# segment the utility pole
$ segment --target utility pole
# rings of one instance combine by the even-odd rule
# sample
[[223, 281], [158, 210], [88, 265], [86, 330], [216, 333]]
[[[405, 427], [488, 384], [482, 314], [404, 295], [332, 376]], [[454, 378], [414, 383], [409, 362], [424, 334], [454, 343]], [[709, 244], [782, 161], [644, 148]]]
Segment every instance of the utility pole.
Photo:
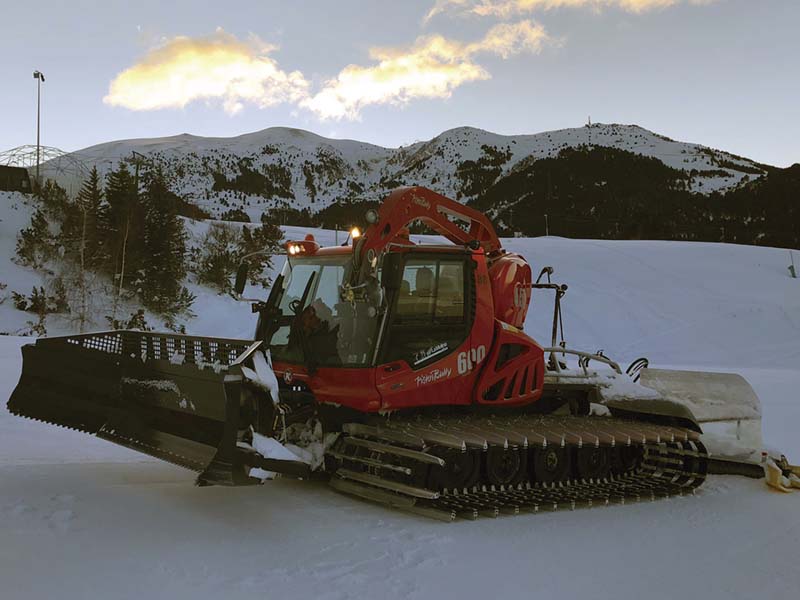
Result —
[[45, 81], [45, 78], [41, 71], [36, 70], [33, 72], [33, 76], [37, 81], [37, 140], [36, 147], [37, 145], [36, 160], [36, 177], [37, 187], [41, 185], [40, 176], [40, 167], [39, 169], [40, 161], [40, 107], [41, 83]]
[[[548, 168], [547, 175], [547, 188], [546, 203], [548, 207], [553, 205], [552, 204], [553, 197], [552, 190], [551, 172]], [[548, 214], [544, 213], [545, 221], [545, 226], [546, 236], [549, 236], [549, 225]]]

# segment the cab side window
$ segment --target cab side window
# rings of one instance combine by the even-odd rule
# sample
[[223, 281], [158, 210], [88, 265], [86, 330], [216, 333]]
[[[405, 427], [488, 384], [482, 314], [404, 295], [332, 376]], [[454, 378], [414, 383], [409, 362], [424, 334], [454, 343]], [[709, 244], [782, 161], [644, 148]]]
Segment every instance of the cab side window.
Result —
[[464, 319], [464, 261], [446, 260], [410, 259], [405, 266], [402, 283], [398, 295], [396, 315], [400, 322], [445, 322], [456, 323]]
[[466, 339], [471, 324], [466, 322], [465, 299], [469, 297], [465, 275], [465, 260], [461, 258], [411, 257], [406, 261], [401, 286], [396, 295], [396, 299], [388, 330], [388, 337], [384, 345], [383, 362], [406, 360], [412, 368], [421, 368], [451, 353]]

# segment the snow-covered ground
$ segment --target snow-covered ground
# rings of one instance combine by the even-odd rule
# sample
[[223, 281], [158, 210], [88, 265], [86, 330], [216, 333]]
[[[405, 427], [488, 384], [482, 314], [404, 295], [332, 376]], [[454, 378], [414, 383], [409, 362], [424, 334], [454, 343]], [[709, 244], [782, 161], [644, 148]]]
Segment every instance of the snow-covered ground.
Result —
[[[121, 161], [130, 159], [133, 152], [147, 156], [178, 174], [172, 188], [217, 216], [232, 206], [241, 207], [256, 223], [264, 209], [274, 207], [278, 196], [295, 208], [307, 208], [315, 212], [342, 198], [353, 197], [353, 189], [359, 189], [358, 198], [381, 199], [392, 187], [386, 184], [391, 181], [430, 187], [449, 197], [466, 197], [475, 192], [466, 192], [457, 170], [468, 162], [486, 159], [485, 148], [492, 148], [506, 156], [499, 162], [504, 177], [521, 162], [557, 156], [564, 149], [585, 146], [610, 147], [657, 159], [672, 168], [694, 173], [689, 184], [691, 190], [699, 193], [724, 192], [763, 174], [763, 167], [751, 160], [697, 144], [673, 140], [634, 124], [597, 124], [524, 135], [502, 135], [471, 127], [459, 127], [445, 131], [431, 139], [396, 148], [387, 148], [353, 140], [331, 139], [300, 129], [277, 127], [229, 138], [201, 137], [187, 134], [158, 138], [147, 138], [111, 141], [77, 151], [67, 157], [42, 164], [43, 176], [55, 179], [73, 195], [93, 165], [103, 176]], [[235, 194], [215, 188], [214, 171], [233, 179], [245, 164], [286, 188], [278, 194]], [[74, 160], [88, 169], [84, 173], [62, 168], [64, 160]]]
[[[769, 491], [761, 481], [713, 476], [694, 496], [637, 505], [446, 524], [393, 512], [337, 494], [323, 484], [282, 481], [241, 489], [193, 487], [193, 474], [84, 435], [20, 419], [0, 409], [0, 598], [19, 600], [46, 598], [297, 598], [600, 598], [796, 598], [800, 587], [800, 494], [786, 495]], [[788, 277], [786, 250], [727, 245], [660, 242], [610, 242], [542, 238], [506, 240], [508, 248], [526, 255], [535, 270], [553, 264], [557, 279], [570, 285], [565, 301], [566, 338], [572, 347], [600, 349], [624, 362], [645, 354], [655, 366], [735, 371], [745, 376], [762, 399], [765, 444], [800, 461], [800, 365], [800, 281]], [[209, 293], [198, 300], [198, 319], [190, 332], [231, 336], [247, 334], [253, 325], [249, 307]], [[21, 338], [0, 337], [0, 402], [8, 397], [19, 376]], [[550, 300], [536, 296], [527, 331], [545, 342], [549, 331]], [[333, 243], [334, 232], [315, 232], [322, 243]], [[306, 233], [302, 228], [286, 228], [289, 239]]]

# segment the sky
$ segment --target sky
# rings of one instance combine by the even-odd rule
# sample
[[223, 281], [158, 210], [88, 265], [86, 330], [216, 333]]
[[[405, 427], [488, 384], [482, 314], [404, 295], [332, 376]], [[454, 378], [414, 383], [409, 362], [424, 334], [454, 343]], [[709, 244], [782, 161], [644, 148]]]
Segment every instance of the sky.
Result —
[[110, 140], [181, 134], [228, 137], [280, 125], [307, 129], [328, 137], [347, 138], [393, 147], [431, 138], [449, 128], [467, 125], [503, 134], [535, 133], [597, 122], [633, 123], [678, 140], [700, 143], [780, 167], [800, 162], [800, 33], [800, 0], [352, 0], [170, 1], [40, 1], [34, 4], [4, 2], [0, 28], [0, 151], [36, 141], [36, 87], [33, 71], [39, 69], [47, 78], [42, 85], [42, 144], [71, 151]]

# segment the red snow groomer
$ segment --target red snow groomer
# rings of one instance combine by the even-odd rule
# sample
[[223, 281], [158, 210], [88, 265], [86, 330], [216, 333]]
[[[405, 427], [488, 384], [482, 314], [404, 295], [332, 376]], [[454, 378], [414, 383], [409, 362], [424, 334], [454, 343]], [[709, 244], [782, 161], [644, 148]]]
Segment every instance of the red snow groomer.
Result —
[[[701, 484], [710, 470], [745, 468], [710, 459], [701, 438], [700, 422], [719, 429], [717, 421], [734, 420], [734, 435], [751, 448], [760, 449], [759, 401], [741, 376], [650, 369], [643, 359], [624, 371], [606, 356], [572, 350], [557, 340], [564, 286], [549, 282], [552, 268], [543, 268], [536, 282], [524, 257], [505, 251], [486, 216], [423, 187], [398, 189], [367, 216], [368, 228], [348, 245], [321, 248], [312, 237], [286, 243], [287, 261], [266, 299], [252, 301], [258, 320], [254, 340], [223, 339], [125, 330], [43, 339], [23, 348], [23, 373], [8, 405], [11, 413], [77, 429], [197, 471], [199, 484], [250, 484], [278, 473], [302, 478], [321, 472], [338, 491], [445, 520], [682, 494]], [[533, 290], [549, 290], [555, 296], [552, 338], [546, 348], [522, 331]], [[448, 244], [415, 244], [409, 240], [408, 225], [422, 222], [449, 240]], [[236, 278], [240, 295], [247, 276], [245, 263]]]

